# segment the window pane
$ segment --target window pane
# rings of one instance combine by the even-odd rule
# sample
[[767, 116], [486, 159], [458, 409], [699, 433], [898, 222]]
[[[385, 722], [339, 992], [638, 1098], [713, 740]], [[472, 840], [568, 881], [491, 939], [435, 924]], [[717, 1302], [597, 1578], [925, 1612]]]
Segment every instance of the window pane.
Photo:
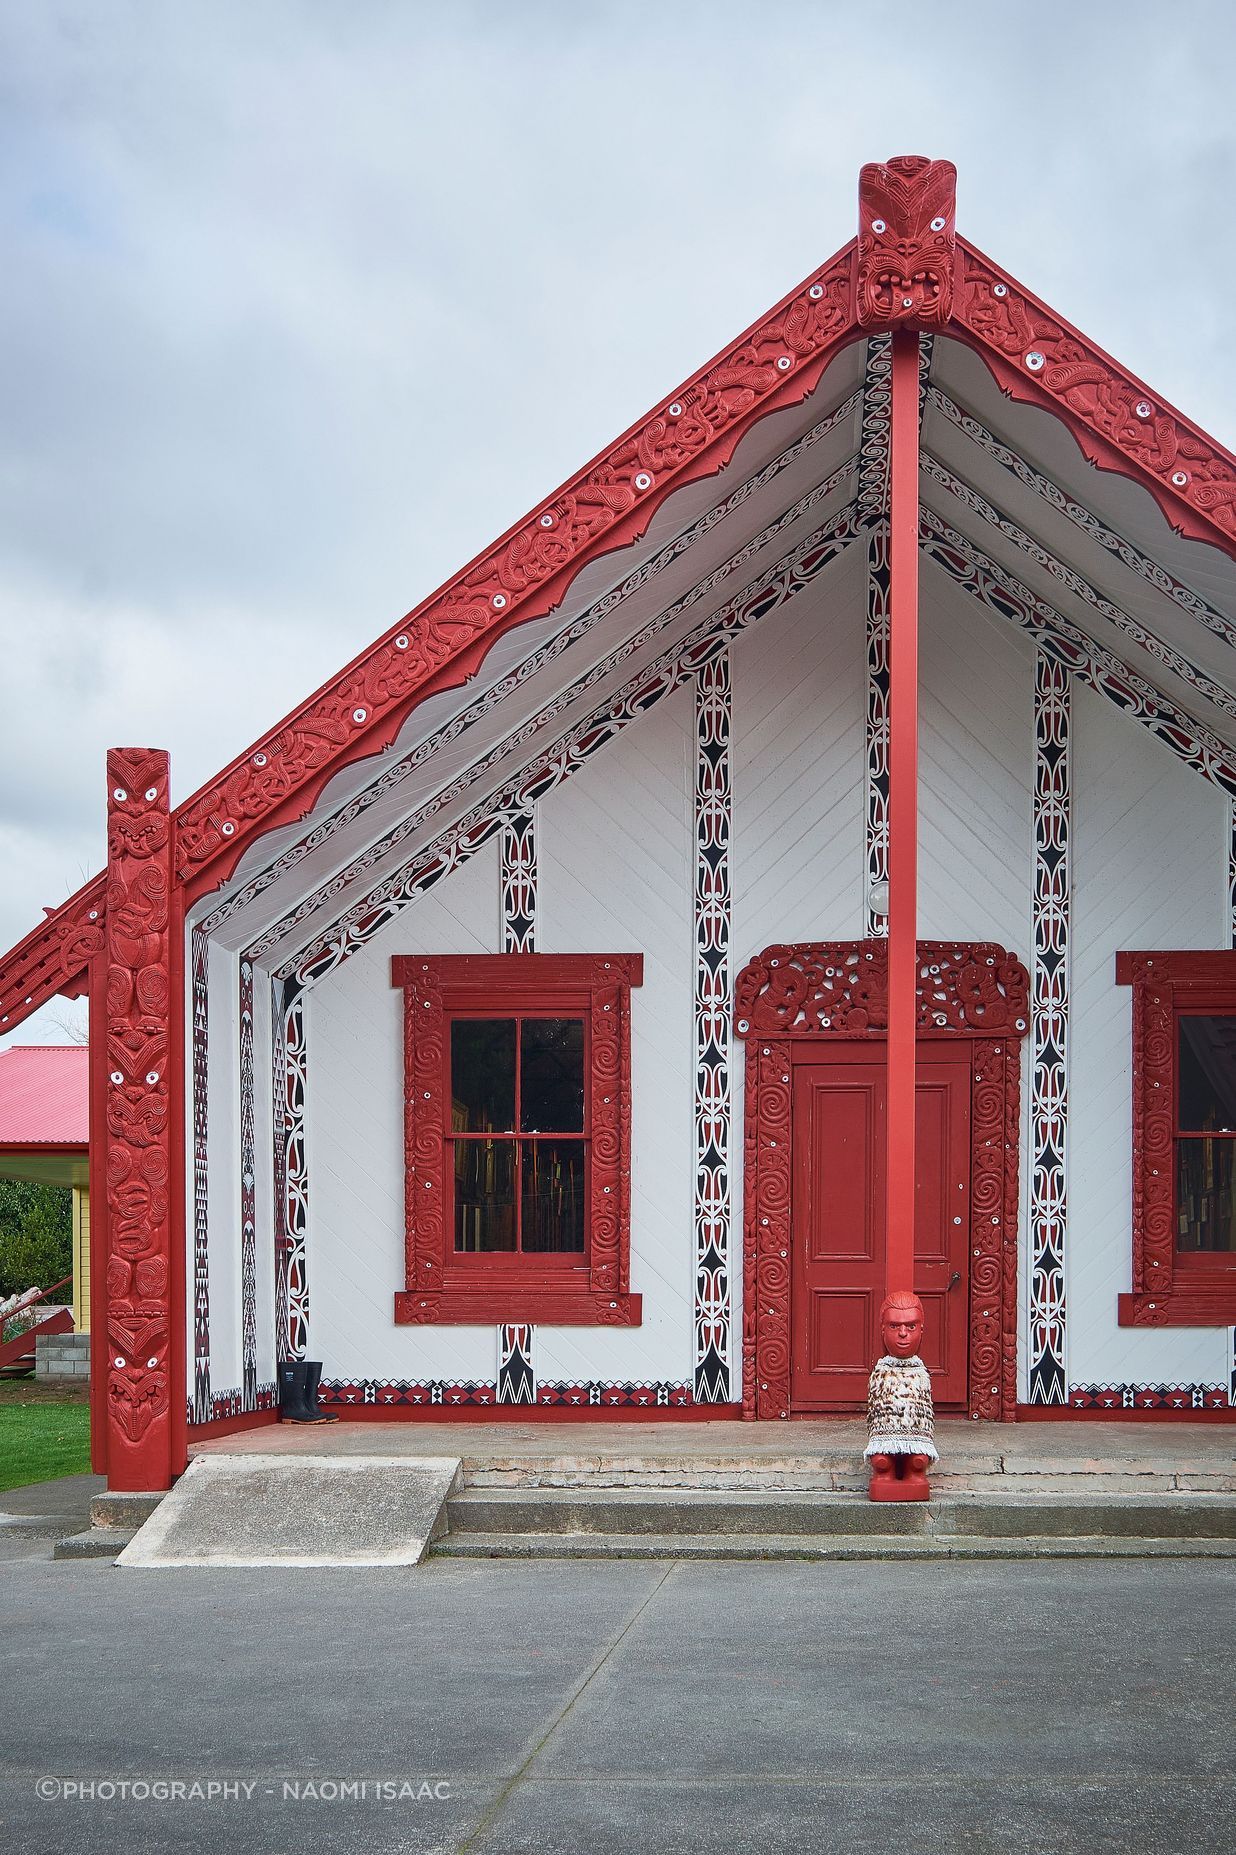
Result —
[[465, 1140], [454, 1142], [455, 1168], [455, 1248], [457, 1252], [514, 1252], [516, 1245], [514, 1176], [515, 1141]]
[[521, 1132], [582, 1132], [584, 1125], [584, 1029], [582, 1019], [526, 1019], [522, 1025], [521, 1094]]
[[1183, 1016], [1178, 1020], [1179, 1096], [1179, 1127], [1183, 1130], [1211, 1131], [1222, 1130], [1236, 1131], [1236, 1016]]
[[514, 1132], [515, 1019], [487, 1020], [459, 1019], [451, 1024], [452, 1128], [455, 1132]]
[[1236, 1140], [1194, 1138], [1177, 1140], [1177, 1249], [1182, 1252], [1233, 1252], [1236, 1248], [1236, 1225], [1233, 1214], [1233, 1183], [1236, 1176]]
[[522, 1142], [522, 1248], [525, 1252], [582, 1254], [585, 1243], [584, 1218], [585, 1196], [585, 1147], [582, 1141], [563, 1140]]

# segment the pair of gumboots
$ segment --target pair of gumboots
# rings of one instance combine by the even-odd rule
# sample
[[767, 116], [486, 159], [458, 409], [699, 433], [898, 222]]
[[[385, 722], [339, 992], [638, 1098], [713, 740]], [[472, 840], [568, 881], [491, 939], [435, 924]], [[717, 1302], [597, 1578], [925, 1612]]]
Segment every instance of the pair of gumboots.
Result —
[[871, 1466], [869, 1498], [876, 1501], [925, 1501], [930, 1497], [926, 1466], [939, 1458], [934, 1439], [934, 1416], [929, 1374], [918, 1352], [924, 1325], [924, 1310], [918, 1296], [908, 1291], [890, 1294], [881, 1305], [880, 1322], [884, 1353], [876, 1363], [869, 1378], [867, 1412], [868, 1438], [865, 1455]]

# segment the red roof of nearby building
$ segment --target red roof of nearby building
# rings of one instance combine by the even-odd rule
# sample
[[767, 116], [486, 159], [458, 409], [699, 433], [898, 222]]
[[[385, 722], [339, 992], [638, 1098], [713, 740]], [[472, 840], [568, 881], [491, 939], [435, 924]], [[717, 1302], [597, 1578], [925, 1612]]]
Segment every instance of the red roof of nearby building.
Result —
[[89, 1051], [85, 1046], [16, 1046], [0, 1053], [0, 1147], [87, 1147], [89, 1125], [88, 1102]]

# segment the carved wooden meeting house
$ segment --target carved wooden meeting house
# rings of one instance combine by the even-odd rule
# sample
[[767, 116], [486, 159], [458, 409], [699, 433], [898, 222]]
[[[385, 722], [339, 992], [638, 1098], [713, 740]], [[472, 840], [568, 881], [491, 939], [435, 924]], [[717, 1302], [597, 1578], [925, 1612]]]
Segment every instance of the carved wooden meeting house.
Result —
[[323, 1402], [352, 1416], [784, 1418], [861, 1409], [892, 1252], [922, 1298], [937, 1413], [1007, 1420], [1019, 1414], [1232, 1411], [1236, 1274], [1236, 460], [955, 233], [952, 166], [911, 156], [862, 170], [857, 238], [203, 789], [171, 810], [165, 753], [131, 748], [108, 755], [108, 867], [0, 961], [0, 1033], [57, 993], [90, 993], [95, 1457], [117, 1488], [167, 1487], [193, 1438], [274, 1421], [279, 1361], [323, 1360]]

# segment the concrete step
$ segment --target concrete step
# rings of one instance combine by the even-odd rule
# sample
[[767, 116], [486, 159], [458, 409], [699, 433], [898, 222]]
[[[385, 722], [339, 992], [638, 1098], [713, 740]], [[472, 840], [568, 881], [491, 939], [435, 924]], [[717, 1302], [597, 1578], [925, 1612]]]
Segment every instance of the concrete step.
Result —
[[82, 1532], [61, 1538], [56, 1542], [52, 1555], [55, 1560], [105, 1559], [114, 1560], [135, 1536], [136, 1528], [92, 1526]]
[[[469, 1488], [611, 1489], [649, 1488], [865, 1493], [869, 1476], [858, 1450], [843, 1454], [799, 1457], [674, 1455], [607, 1454], [603, 1456], [531, 1455], [517, 1457], [464, 1455], [464, 1479]], [[1231, 1460], [1113, 1457], [1099, 1461], [1039, 1460], [976, 1454], [973, 1458], [943, 1462], [930, 1476], [934, 1493], [943, 1495], [996, 1486], [1009, 1492], [1064, 1492], [1079, 1486], [1100, 1486], [1111, 1493], [1185, 1490], [1236, 1493], [1236, 1463]]]
[[93, 1496], [90, 1503], [90, 1520], [93, 1527], [109, 1529], [121, 1528], [136, 1531], [165, 1499], [163, 1492], [120, 1492], [104, 1491]]
[[890, 1534], [844, 1537], [822, 1535], [632, 1534], [621, 1535], [485, 1533], [471, 1532], [439, 1538], [429, 1556], [450, 1558], [758, 1560], [849, 1561], [971, 1559], [976, 1560], [1176, 1558], [1236, 1558], [1236, 1540], [1203, 1538], [1164, 1539], [1081, 1536], [1066, 1538], [998, 1538], [958, 1535], [897, 1536]]
[[729, 1536], [751, 1540], [767, 1536], [842, 1539], [861, 1537], [980, 1537], [994, 1539], [1058, 1539], [1083, 1537], [1236, 1540], [1236, 1497], [1204, 1492], [1131, 1493], [1089, 1489], [1066, 1493], [1019, 1493], [971, 1491], [959, 1496], [937, 1496], [928, 1504], [872, 1503], [860, 1496], [832, 1491], [645, 1489], [465, 1489], [452, 1495], [447, 1504], [448, 1531], [455, 1540], [471, 1535], [537, 1537]]

